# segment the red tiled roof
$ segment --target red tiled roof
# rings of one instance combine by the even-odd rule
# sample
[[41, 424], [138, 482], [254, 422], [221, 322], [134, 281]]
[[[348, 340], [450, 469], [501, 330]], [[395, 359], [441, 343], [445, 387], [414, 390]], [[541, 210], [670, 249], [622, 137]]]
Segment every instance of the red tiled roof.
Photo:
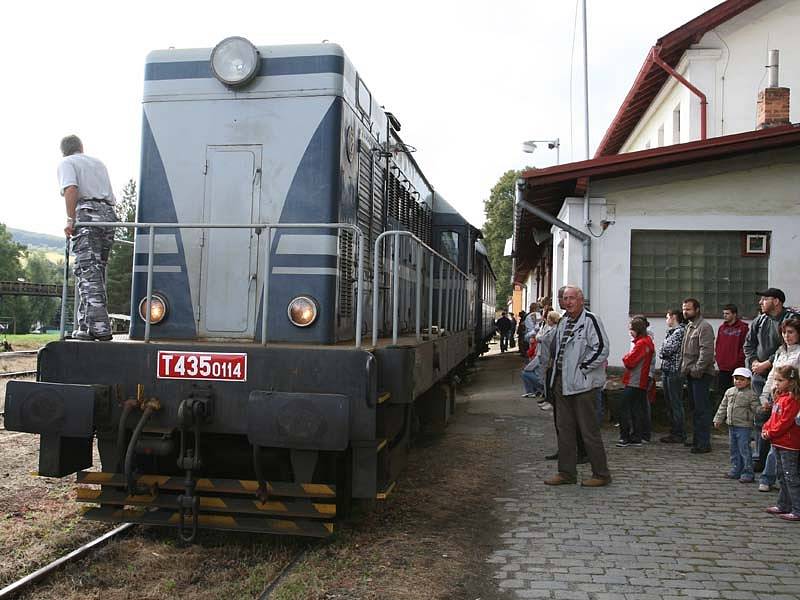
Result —
[[[596, 150], [595, 157], [616, 155], [669, 77], [665, 71], [653, 63], [648, 55], [626, 97]], [[762, 0], [727, 0], [659, 39], [656, 43], [661, 59], [675, 69], [685, 51], [693, 44], [698, 43], [704, 34], [760, 2]]]

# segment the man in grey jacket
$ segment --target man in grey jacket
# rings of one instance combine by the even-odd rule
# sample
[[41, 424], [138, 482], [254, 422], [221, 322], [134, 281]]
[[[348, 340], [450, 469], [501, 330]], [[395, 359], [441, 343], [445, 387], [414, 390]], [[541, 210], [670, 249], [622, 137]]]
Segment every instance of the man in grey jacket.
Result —
[[693, 403], [693, 438], [691, 451], [694, 455], [711, 452], [710, 434], [712, 415], [710, 392], [710, 385], [714, 374], [715, 350], [715, 340], [713, 327], [702, 318], [699, 301], [693, 298], [688, 298], [683, 301], [682, 308], [683, 315], [687, 322], [681, 352], [681, 372], [686, 378], [689, 396]]
[[550, 385], [557, 408], [558, 444], [558, 474], [544, 482], [548, 485], [573, 484], [577, 482], [577, 456], [576, 439], [579, 431], [582, 436], [592, 468], [592, 477], [581, 481], [582, 486], [595, 487], [604, 486], [611, 482], [606, 455], [595, 410], [596, 390], [604, 386], [606, 379], [606, 361], [609, 354], [609, 339], [598, 317], [584, 308], [584, 298], [582, 290], [575, 286], [566, 286], [563, 295], [563, 303], [566, 313], [559, 323], [552, 340], [551, 353], [553, 364]]

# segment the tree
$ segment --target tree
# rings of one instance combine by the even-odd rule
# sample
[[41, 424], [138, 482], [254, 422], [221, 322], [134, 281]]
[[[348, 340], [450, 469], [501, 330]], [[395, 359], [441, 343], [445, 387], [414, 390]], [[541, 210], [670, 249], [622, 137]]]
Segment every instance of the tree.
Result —
[[491, 191], [489, 199], [484, 201], [484, 210], [486, 218], [483, 228], [484, 240], [492, 267], [497, 277], [497, 308], [505, 309], [508, 298], [512, 296], [511, 271], [512, 262], [511, 257], [504, 257], [505, 241], [512, 236], [513, 232], [515, 186], [520, 172], [515, 170], [509, 170], [503, 174]]
[[[25, 252], [25, 247], [14, 241], [13, 237], [4, 224], [0, 223], [0, 281], [16, 281], [24, 276], [21, 260]], [[9, 332], [27, 332], [29, 326], [28, 307], [27, 298], [20, 296], [9, 296], [0, 296], [0, 319], [6, 324], [11, 325]]]
[[[133, 257], [133, 245], [134, 233], [133, 229], [120, 228], [116, 230], [115, 237], [116, 242], [113, 247], [109, 259], [107, 274], [107, 281], [108, 309], [110, 313], [130, 314], [130, 299]], [[119, 219], [128, 222], [135, 221], [137, 197], [137, 186], [134, 180], [130, 179], [123, 189], [122, 199], [117, 203], [116, 212]]]
[[[28, 282], [38, 283], [61, 284], [63, 277], [63, 260], [58, 264], [52, 263], [42, 251], [27, 251], [27, 262], [25, 268], [25, 277]], [[39, 322], [46, 326], [53, 325], [60, 306], [60, 298], [29, 296], [27, 299], [29, 320], [33, 323]]]

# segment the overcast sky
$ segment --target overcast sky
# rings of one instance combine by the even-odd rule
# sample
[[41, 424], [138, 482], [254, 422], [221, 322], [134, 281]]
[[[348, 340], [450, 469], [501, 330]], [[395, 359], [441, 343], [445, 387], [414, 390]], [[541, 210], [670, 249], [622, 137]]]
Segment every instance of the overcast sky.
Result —
[[[0, 29], [4, 143], [0, 147], [3, 190], [0, 200], [0, 220], [10, 227], [61, 235], [65, 214], [56, 179], [59, 139], [72, 132], [83, 138], [86, 152], [105, 161], [118, 197], [127, 179], [138, 177], [144, 56], [151, 50], [170, 47], [211, 47], [228, 35], [242, 35], [258, 45], [331, 41], [342, 45], [378, 101], [401, 120], [404, 141], [417, 148], [416, 159], [434, 187], [476, 225], [483, 224], [483, 202], [498, 179], [507, 169], [555, 164], [556, 153], [543, 147], [530, 156], [521, 151], [522, 140], [561, 138], [561, 163], [584, 158], [581, 27], [578, 13], [571, 87], [570, 72], [576, 0], [497, 0], [493, 2], [409, 0], [399, 3], [346, 0], [278, 2], [141, 1], [124, 3], [85, 1], [7, 3]], [[714, 0], [588, 0], [590, 131], [592, 154], [627, 92], [650, 46], [660, 37], [718, 3]]]

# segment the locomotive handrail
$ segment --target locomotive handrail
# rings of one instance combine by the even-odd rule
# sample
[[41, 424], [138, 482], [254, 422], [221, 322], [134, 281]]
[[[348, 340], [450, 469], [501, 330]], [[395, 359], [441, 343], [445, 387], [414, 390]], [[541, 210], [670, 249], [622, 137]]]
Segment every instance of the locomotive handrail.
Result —
[[[148, 230], [148, 247], [147, 284], [145, 314], [149, 316], [145, 321], [144, 342], [149, 342], [150, 338], [153, 267], [155, 229], [172, 228], [185, 229], [251, 229], [266, 230], [264, 283], [262, 303], [262, 345], [267, 346], [268, 298], [270, 275], [270, 260], [273, 230], [288, 229], [307, 229], [312, 228], [325, 229], [349, 230], [355, 234], [358, 253], [357, 296], [356, 317], [355, 347], [360, 348], [362, 343], [363, 279], [363, 234], [360, 228], [351, 223], [242, 223], [234, 224], [135, 222], [80, 222], [75, 227], [121, 227]], [[66, 238], [64, 278], [62, 288], [62, 309], [60, 327], [60, 340], [65, 338], [65, 320], [67, 297], [69, 252], [70, 248], [70, 238]]]
[[[436, 251], [411, 232], [404, 230], [391, 230], [380, 233], [375, 241], [373, 267], [373, 306], [372, 345], [376, 347], [378, 338], [378, 304], [377, 291], [379, 287], [379, 260], [381, 245], [387, 237], [394, 236], [394, 256], [392, 266], [392, 344], [396, 345], [398, 340], [399, 304], [399, 267], [400, 237], [409, 237], [415, 244], [416, 258], [415, 262], [416, 286], [415, 311], [415, 331], [417, 342], [421, 341], [421, 331], [420, 326], [421, 314], [422, 272], [422, 255], [425, 251], [430, 255], [428, 313], [428, 335], [433, 336], [433, 287], [434, 259], [439, 258], [438, 330], [441, 334], [443, 321], [446, 329], [454, 328], [458, 331], [467, 325], [466, 287], [469, 276], [454, 263]], [[442, 286], [443, 281], [447, 282], [446, 292], [448, 297], [444, 303], [444, 320], [442, 314], [444, 290]]]

